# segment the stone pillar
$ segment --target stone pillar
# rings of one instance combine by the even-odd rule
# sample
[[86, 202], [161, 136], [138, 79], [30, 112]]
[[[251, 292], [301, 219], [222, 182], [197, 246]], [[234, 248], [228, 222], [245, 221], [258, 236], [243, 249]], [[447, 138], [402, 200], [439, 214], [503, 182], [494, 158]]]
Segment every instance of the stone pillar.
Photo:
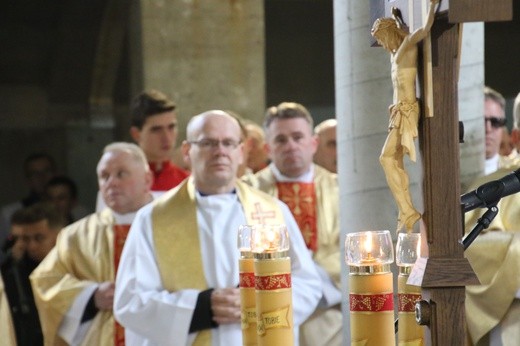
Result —
[[[334, 28], [336, 91], [336, 105], [338, 124], [338, 153], [341, 215], [340, 222], [342, 233], [340, 243], [343, 252], [346, 233], [372, 229], [390, 229], [394, 234], [397, 222], [397, 207], [387, 186], [385, 176], [378, 159], [387, 134], [388, 118], [388, 107], [392, 102], [392, 90], [389, 55], [383, 48], [370, 48], [370, 18], [368, 1], [352, 1], [334, 0]], [[462, 46], [462, 66], [460, 71], [459, 98], [459, 117], [466, 125], [466, 145], [461, 146], [462, 170], [466, 176], [482, 168], [480, 156], [483, 152], [482, 100], [483, 72], [483, 35], [482, 24], [465, 24]], [[418, 162], [412, 163], [406, 157], [405, 165], [410, 177], [410, 189], [416, 208], [422, 212], [421, 169], [422, 165], [418, 156]], [[344, 340], [350, 340], [348, 296], [348, 269], [342, 259], [342, 274], [344, 326]], [[417, 154], [419, 148], [416, 142]]]
[[203, 111], [211, 109], [227, 109], [235, 111], [244, 117], [259, 121], [263, 115], [265, 107], [264, 16], [263, 2], [245, 0], [223, 1], [186, 1], [140, 0], [140, 6], [142, 59], [141, 63], [142, 83], [137, 89], [146, 89], [155, 88], [164, 92], [173, 97], [177, 103], [180, 123], [180, 139], [184, 137], [186, 124], [190, 117]]
[[484, 23], [464, 23], [462, 33], [460, 78], [458, 87], [459, 91], [458, 95], [459, 103], [459, 120], [464, 123], [465, 133], [465, 141], [460, 147], [460, 180], [463, 193], [475, 177], [484, 173], [485, 150], [485, 129], [483, 121], [483, 114], [484, 97], [483, 93], [484, 83]]

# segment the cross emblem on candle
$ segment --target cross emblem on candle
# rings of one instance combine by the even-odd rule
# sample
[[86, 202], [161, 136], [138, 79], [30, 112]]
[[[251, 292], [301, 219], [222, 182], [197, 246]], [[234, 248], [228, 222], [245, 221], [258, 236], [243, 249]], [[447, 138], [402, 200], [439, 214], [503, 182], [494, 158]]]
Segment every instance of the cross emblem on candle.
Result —
[[265, 219], [270, 219], [268, 218], [274, 219], [275, 217], [275, 213], [273, 210], [269, 211], [262, 211], [261, 209], [261, 205], [258, 201], [256, 204], [255, 202], [255, 209], [256, 211], [252, 213], [252, 219], [254, 220], [258, 220], [260, 224], [265, 224]]

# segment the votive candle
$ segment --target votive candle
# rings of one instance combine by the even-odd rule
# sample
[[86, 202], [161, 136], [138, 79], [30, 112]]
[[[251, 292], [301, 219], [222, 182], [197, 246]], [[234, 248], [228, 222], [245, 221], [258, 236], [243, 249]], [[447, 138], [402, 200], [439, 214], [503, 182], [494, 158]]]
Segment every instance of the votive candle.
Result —
[[258, 345], [267, 346], [280, 346], [293, 345], [294, 341], [293, 330], [292, 288], [291, 281], [291, 263], [288, 255], [289, 245], [288, 233], [285, 225], [255, 225], [252, 234], [252, 249], [254, 261], [257, 323], [257, 335]]
[[398, 345], [424, 345], [424, 328], [417, 323], [415, 317], [415, 305], [416, 301], [421, 299], [421, 288], [418, 286], [408, 285], [407, 281], [416, 260], [420, 255], [420, 233], [399, 233], [396, 248], [396, 263], [399, 269], [398, 282]]
[[238, 248], [240, 252], [239, 263], [239, 282], [241, 309], [241, 316], [242, 342], [244, 346], [250, 346], [257, 345], [257, 333], [256, 300], [255, 285], [254, 262], [253, 256], [251, 250], [251, 235], [253, 226], [249, 225], [240, 225], [238, 233]]
[[346, 257], [346, 262], [349, 267], [349, 293], [350, 317], [351, 345], [380, 346], [395, 346], [393, 290], [393, 275], [390, 269], [390, 265], [393, 261], [393, 246], [390, 233], [386, 231], [366, 231], [347, 234], [345, 245]]

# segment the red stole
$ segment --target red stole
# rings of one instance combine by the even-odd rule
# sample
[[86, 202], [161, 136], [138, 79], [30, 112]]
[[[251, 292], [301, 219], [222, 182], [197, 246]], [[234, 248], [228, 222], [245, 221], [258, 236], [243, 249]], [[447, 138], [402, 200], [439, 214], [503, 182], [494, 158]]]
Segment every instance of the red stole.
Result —
[[[114, 235], [114, 278], [117, 274], [118, 266], [120, 261], [121, 255], [128, 233], [130, 229], [130, 225], [113, 225]], [[125, 341], [124, 328], [115, 320], [114, 331], [114, 346], [125, 346]]]
[[307, 248], [315, 252], [318, 246], [317, 239], [317, 224], [316, 201], [316, 195], [314, 185], [314, 183], [288, 182], [277, 182], [278, 198], [288, 205], [301, 231], [306, 244]]

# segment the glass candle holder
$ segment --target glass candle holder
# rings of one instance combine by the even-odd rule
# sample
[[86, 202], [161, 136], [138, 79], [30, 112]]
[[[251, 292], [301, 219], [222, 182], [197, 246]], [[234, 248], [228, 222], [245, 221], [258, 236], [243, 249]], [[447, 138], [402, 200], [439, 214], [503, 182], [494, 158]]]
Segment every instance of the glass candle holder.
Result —
[[405, 267], [412, 268], [416, 261], [420, 256], [421, 242], [421, 237], [420, 233], [399, 233], [397, 242], [396, 247], [396, 262], [397, 266], [401, 267]]
[[362, 344], [367, 346], [386, 345], [395, 345], [393, 289], [393, 275], [389, 266], [393, 262], [394, 256], [392, 239], [389, 230], [382, 231], [366, 231], [347, 234], [345, 244], [345, 260], [349, 268], [349, 282], [350, 292], [349, 296], [350, 314], [351, 344]]
[[413, 266], [419, 256], [420, 258], [421, 238], [420, 233], [399, 233], [396, 248], [396, 263], [399, 269], [398, 282], [398, 344], [406, 343], [415, 344], [424, 344], [424, 328], [417, 323], [415, 317], [415, 305], [416, 301], [421, 299], [421, 288], [417, 286], [408, 285], [407, 282]]
[[251, 239], [251, 250], [257, 258], [261, 254], [267, 258], [274, 256], [276, 257], [281, 255], [286, 256], [290, 246], [288, 231], [285, 225], [256, 225], [252, 228]]
[[250, 346], [257, 345], [257, 328], [256, 305], [254, 262], [253, 255], [251, 251], [251, 239], [254, 226], [248, 225], [240, 225], [238, 232], [238, 238], [237, 245], [240, 252], [239, 263], [239, 283], [241, 307], [241, 325], [243, 341], [244, 346]]

